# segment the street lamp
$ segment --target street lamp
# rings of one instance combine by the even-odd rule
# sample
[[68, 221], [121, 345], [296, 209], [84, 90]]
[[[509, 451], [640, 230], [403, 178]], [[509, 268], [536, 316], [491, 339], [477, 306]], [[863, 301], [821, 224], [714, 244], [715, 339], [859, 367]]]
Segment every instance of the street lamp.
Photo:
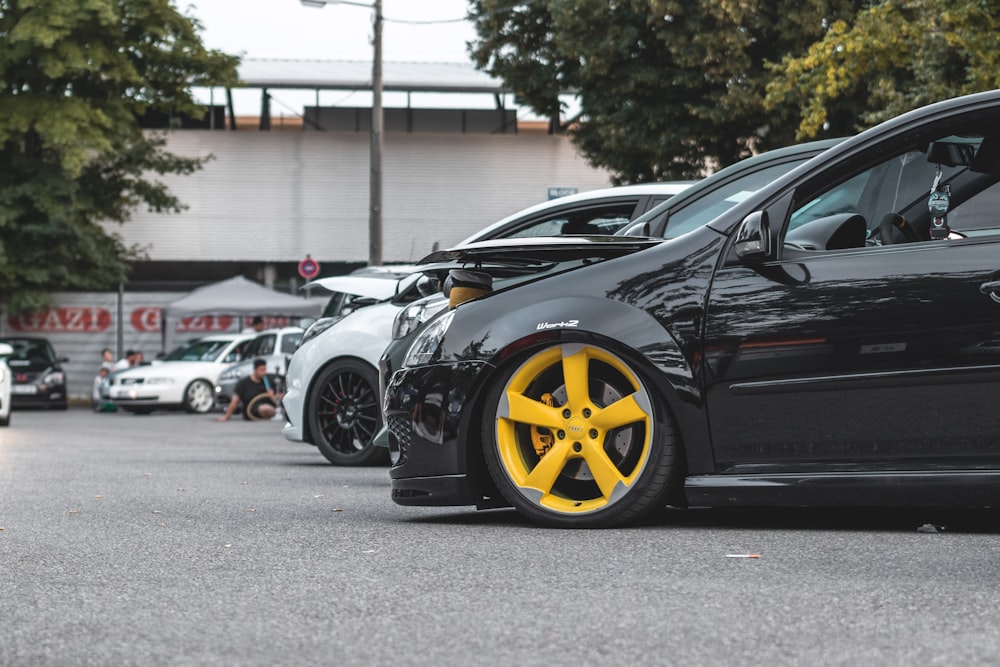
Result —
[[373, 96], [370, 138], [370, 194], [369, 217], [369, 265], [382, 265], [382, 165], [383, 143], [382, 70], [382, 0], [376, 0], [371, 4], [341, 0], [300, 0], [301, 4], [308, 7], [321, 8], [329, 4], [342, 4], [372, 9], [374, 13], [373, 20], [374, 33], [373, 40], [372, 90]]

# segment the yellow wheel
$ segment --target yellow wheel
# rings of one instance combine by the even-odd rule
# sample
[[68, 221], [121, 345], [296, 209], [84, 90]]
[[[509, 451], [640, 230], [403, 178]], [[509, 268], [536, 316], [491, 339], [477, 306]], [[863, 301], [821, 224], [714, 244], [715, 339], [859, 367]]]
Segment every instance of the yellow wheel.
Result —
[[484, 454], [493, 479], [507, 500], [528, 517], [550, 525], [590, 527], [623, 524], [662, 505], [668, 489], [675, 448], [674, 430], [667, 415], [630, 364], [612, 352], [596, 346], [564, 343], [537, 352], [501, 376], [489, 395], [484, 430]]

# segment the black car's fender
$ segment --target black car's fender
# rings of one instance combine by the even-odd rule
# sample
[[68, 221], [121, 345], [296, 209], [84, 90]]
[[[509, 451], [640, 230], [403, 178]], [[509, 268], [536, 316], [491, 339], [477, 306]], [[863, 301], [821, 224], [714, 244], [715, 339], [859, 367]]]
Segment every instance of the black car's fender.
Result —
[[[594, 345], [611, 351], [629, 362], [655, 390], [664, 401], [677, 422], [685, 448], [690, 444], [706, 453], [707, 433], [704, 422], [693, 408], [701, 399], [694, 369], [681, 351], [681, 346], [671, 333], [645, 311], [623, 303], [590, 296], [578, 296], [539, 302], [525, 306], [489, 322], [489, 326], [467, 338], [466, 350], [480, 345], [483, 358], [487, 361], [465, 399], [466, 407], [457, 426], [456, 441], [464, 450], [467, 471], [479, 484], [488, 484], [482, 453], [482, 425], [486, 397], [497, 378], [535, 352], [557, 343], [572, 342]], [[491, 299], [461, 306], [468, 309], [462, 322], [481, 322], [473, 307], [488, 308]], [[449, 331], [449, 340], [463, 339]], [[694, 458], [700, 463], [703, 456]]]

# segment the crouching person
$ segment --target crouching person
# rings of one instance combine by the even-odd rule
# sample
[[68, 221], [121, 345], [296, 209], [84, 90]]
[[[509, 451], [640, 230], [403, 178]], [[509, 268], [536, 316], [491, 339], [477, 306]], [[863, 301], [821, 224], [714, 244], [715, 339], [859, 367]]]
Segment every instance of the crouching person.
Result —
[[268, 420], [275, 416], [280, 396], [276, 395], [266, 375], [266, 361], [260, 357], [253, 360], [253, 370], [251, 374], [243, 378], [236, 384], [233, 396], [224, 415], [216, 419], [221, 422], [228, 421], [236, 411], [242, 407], [241, 411], [245, 420]]

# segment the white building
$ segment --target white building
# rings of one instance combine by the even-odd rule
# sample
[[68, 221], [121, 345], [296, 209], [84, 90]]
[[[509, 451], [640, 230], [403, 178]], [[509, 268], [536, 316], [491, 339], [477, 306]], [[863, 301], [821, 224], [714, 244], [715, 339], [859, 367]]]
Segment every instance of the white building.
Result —
[[[149, 260], [135, 268], [135, 283], [155, 281], [160, 288], [175, 279], [187, 283], [227, 278], [239, 273], [279, 287], [297, 276], [298, 262], [308, 255], [320, 263], [322, 275], [341, 274], [368, 261], [370, 108], [329, 106], [323, 98], [337, 91], [370, 87], [370, 72], [363, 62], [247, 61], [240, 67], [241, 79], [262, 97], [259, 117], [238, 117], [231, 102], [233, 91], [225, 91], [228, 102], [200, 123], [204, 129], [167, 130], [168, 151], [187, 156], [214, 157], [197, 174], [163, 179], [188, 208], [180, 214], [157, 214], [138, 210], [128, 224], [114, 228], [127, 242], [147, 248]], [[417, 261], [436, 247], [447, 247], [497, 219], [556, 194], [607, 187], [608, 173], [588, 166], [564, 133], [550, 133], [546, 122], [518, 123], [515, 110], [504, 107], [508, 96], [499, 83], [468, 65], [386, 63], [384, 86], [386, 91], [383, 169], [383, 258], [386, 263]], [[413, 96], [433, 94], [439, 99], [452, 95], [487, 103], [480, 108], [424, 108], [412, 106]], [[300, 114], [274, 113], [271, 95], [287, 98], [294, 93], [307, 100]], [[402, 106], [391, 106], [390, 94]]]

